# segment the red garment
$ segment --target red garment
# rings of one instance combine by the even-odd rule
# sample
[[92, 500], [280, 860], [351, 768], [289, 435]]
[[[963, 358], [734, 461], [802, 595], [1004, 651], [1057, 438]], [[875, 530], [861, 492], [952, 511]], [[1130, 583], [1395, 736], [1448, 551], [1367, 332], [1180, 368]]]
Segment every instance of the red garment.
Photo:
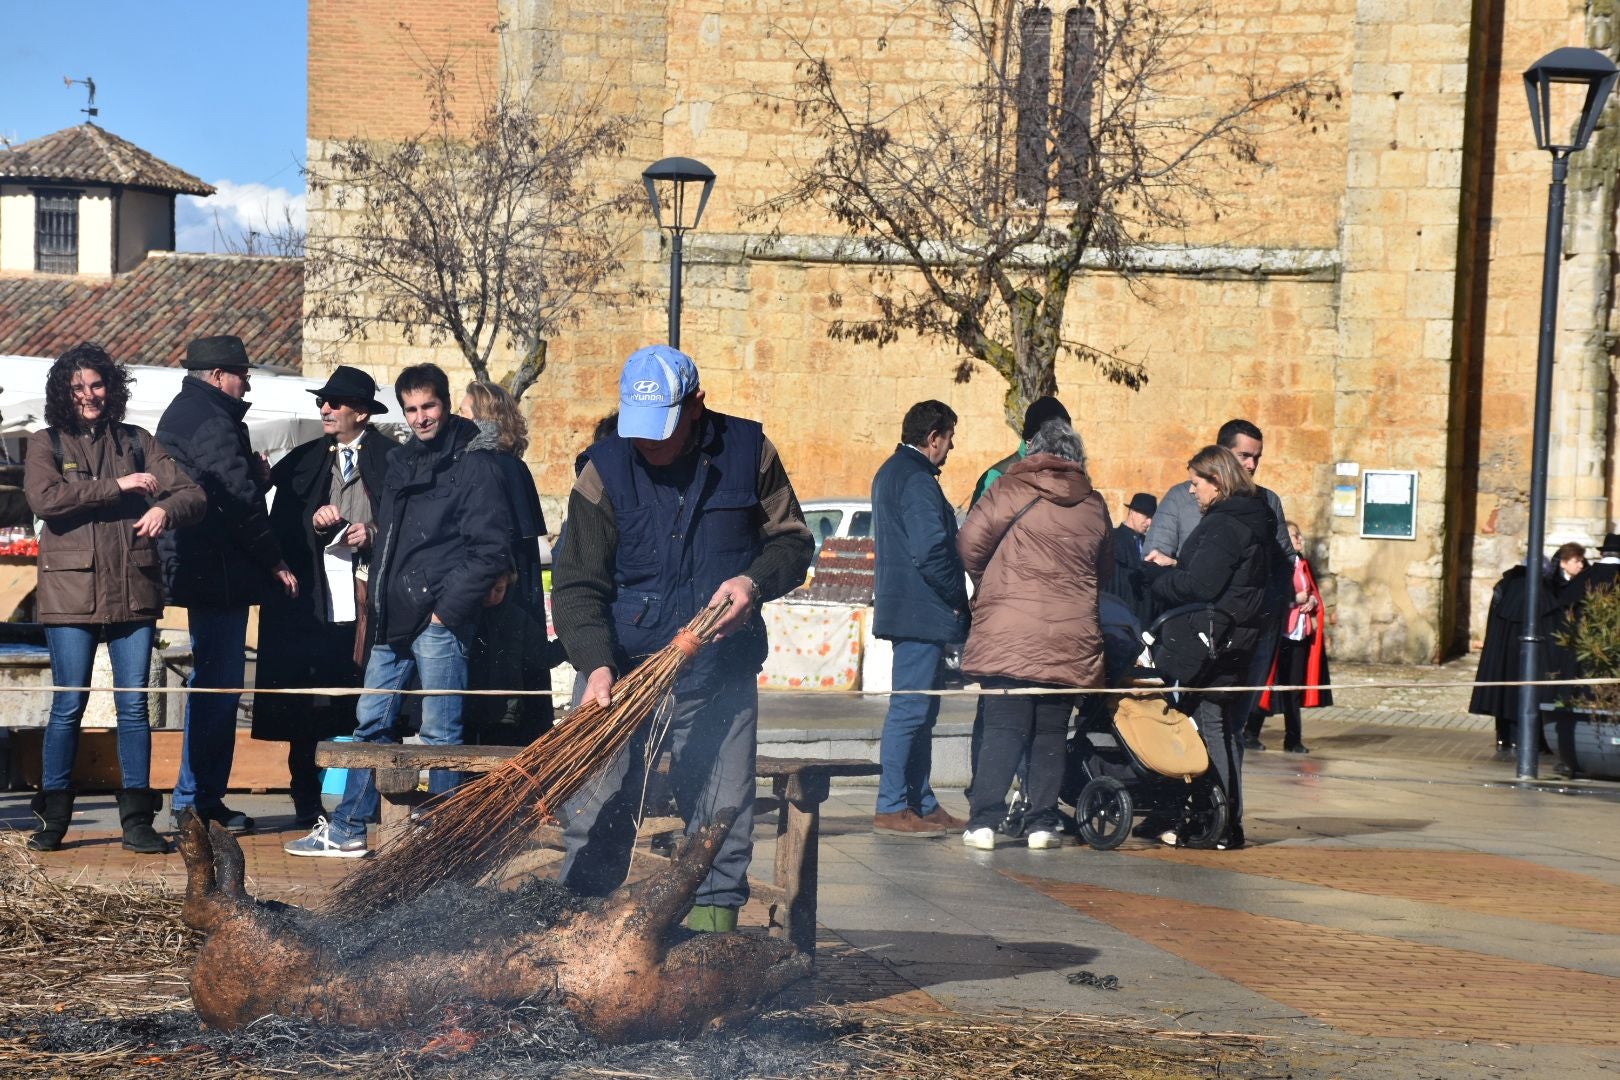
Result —
[[[1295, 640], [1303, 640], [1309, 643], [1305, 684], [1313, 687], [1320, 684], [1325, 667], [1325, 637], [1322, 620], [1325, 610], [1322, 597], [1308, 562], [1303, 556], [1298, 556], [1294, 564], [1293, 589], [1296, 596], [1303, 593], [1316, 601], [1314, 612], [1306, 613], [1300, 603], [1291, 604], [1285, 625], [1285, 632], [1296, 631], [1302, 620], [1308, 620], [1310, 625], [1305, 636]], [[1324, 691], [1309, 689], [1302, 692], [1301, 708], [1313, 708], [1323, 706]], [[1269, 715], [1271, 708], [1271, 689], [1262, 694], [1258, 707], [1261, 712]], [[1274, 655], [1267, 681], [1268, 687], [1276, 685], [1278, 660]]]

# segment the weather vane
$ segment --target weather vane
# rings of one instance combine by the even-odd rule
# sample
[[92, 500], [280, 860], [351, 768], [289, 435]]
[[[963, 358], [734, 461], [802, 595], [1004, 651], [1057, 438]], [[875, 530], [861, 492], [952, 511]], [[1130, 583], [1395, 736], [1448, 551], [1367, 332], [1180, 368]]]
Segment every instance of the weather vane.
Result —
[[95, 104], [96, 86], [93, 77], [87, 76], [83, 79], [75, 79], [64, 76], [64, 86], [70, 88], [74, 85], [84, 85], [88, 91], [88, 105], [80, 111], [93, 118], [99, 115], [99, 111]]

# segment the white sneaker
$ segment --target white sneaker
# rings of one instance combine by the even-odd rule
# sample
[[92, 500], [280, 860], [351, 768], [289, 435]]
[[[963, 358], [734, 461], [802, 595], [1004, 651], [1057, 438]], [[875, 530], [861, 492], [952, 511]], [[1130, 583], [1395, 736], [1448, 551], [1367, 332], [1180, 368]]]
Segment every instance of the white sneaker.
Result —
[[1063, 843], [1062, 835], [1058, 831], [1046, 830], [1034, 830], [1027, 835], [1027, 844], [1030, 849], [1035, 850], [1055, 849], [1061, 847]]
[[284, 843], [284, 850], [288, 855], [299, 856], [348, 858], [366, 858], [369, 854], [366, 839], [362, 837], [344, 842], [335, 842], [330, 835], [330, 825], [324, 816], [318, 819], [316, 825], [306, 837]]
[[1161, 842], [1167, 846], [1176, 847], [1178, 843], [1178, 836], [1175, 830], [1170, 830], [1161, 834], [1159, 838]]
[[995, 830], [989, 827], [981, 827], [976, 829], [969, 827], [962, 835], [962, 839], [965, 846], [973, 849], [989, 851], [995, 849]]

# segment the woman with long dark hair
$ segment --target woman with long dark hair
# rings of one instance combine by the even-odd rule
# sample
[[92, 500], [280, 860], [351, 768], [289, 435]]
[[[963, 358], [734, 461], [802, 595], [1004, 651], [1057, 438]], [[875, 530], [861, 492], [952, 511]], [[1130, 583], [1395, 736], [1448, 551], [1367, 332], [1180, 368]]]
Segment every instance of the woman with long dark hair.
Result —
[[[1266, 587], [1276, 553], [1277, 521], [1249, 474], [1231, 450], [1213, 444], [1202, 449], [1188, 462], [1189, 486], [1204, 516], [1184, 543], [1173, 566], [1154, 580], [1153, 591], [1161, 610], [1194, 603], [1209, 604], [1230, 617], [1234, 628], [1208, 673], [1200, 680], [1206, 689], [1181, 696], [1180, 708], [1193, 716], [1229, 805], [1228, 833], [1216, 845], [1222, 849], [1243, 847], [1241, 781], [1242, 747], [1248, 702], [1247, 695], [1224, 692], [1219, 688], [1243, 685], [1265, 621]], [[1173, 830], [1162, 837], [1168, 844], [1177, 842]]]
[[[197, 522], [204, 515], [205, 495], [146, 430], [122, 422], [129, 396], [127, 370], [96, 344], [82, 343], [61, 355], [46, 379], [45, 428], [30, 436], [25, 459], [25, 492], [31, 509], [42, 520], [36, 600], [51, 656], [53, 682], [60, 687], [88, 687], [97, 643], [107, 644], [116, 687], [117, 742], [122, 787], [116, 792], [125, 849], [159, 855], [169, 849], [151, 826], [162, 800], [149, 784], [150, 740], [146, 687], [157, 619], [165, 602], [157, 540], [165, 531]], [[57, 690], [45, 732], [41, 789], [30, 804], [41, 825], [28, 842], [31, 849], [49, 851], [59, 849], [70, 822], [75, 795], [70, 783], [88, 694], [82, 690]]]

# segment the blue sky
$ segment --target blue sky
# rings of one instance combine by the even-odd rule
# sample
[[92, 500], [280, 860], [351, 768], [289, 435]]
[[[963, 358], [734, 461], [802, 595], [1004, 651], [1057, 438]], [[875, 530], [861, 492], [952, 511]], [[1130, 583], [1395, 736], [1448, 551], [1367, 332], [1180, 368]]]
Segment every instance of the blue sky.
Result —
[[236, 234], [267, 215], [281, 221], [283, 205], [302, 221], [306, 110], [306, 6], [304, 0], [262, 0], [246, 4], [220, 0], [77, 0], [73, 3], [0, 0], [0, 136], [23, 142], [84, 121], [85, 88], [63, 86], [63, 76], [95, 78], [100, 125], [222, 190], [206, 202], [181, 196], [178, 209], [178, 247], [183, 250], [216, 250], [215, 212], [223, 229]]

